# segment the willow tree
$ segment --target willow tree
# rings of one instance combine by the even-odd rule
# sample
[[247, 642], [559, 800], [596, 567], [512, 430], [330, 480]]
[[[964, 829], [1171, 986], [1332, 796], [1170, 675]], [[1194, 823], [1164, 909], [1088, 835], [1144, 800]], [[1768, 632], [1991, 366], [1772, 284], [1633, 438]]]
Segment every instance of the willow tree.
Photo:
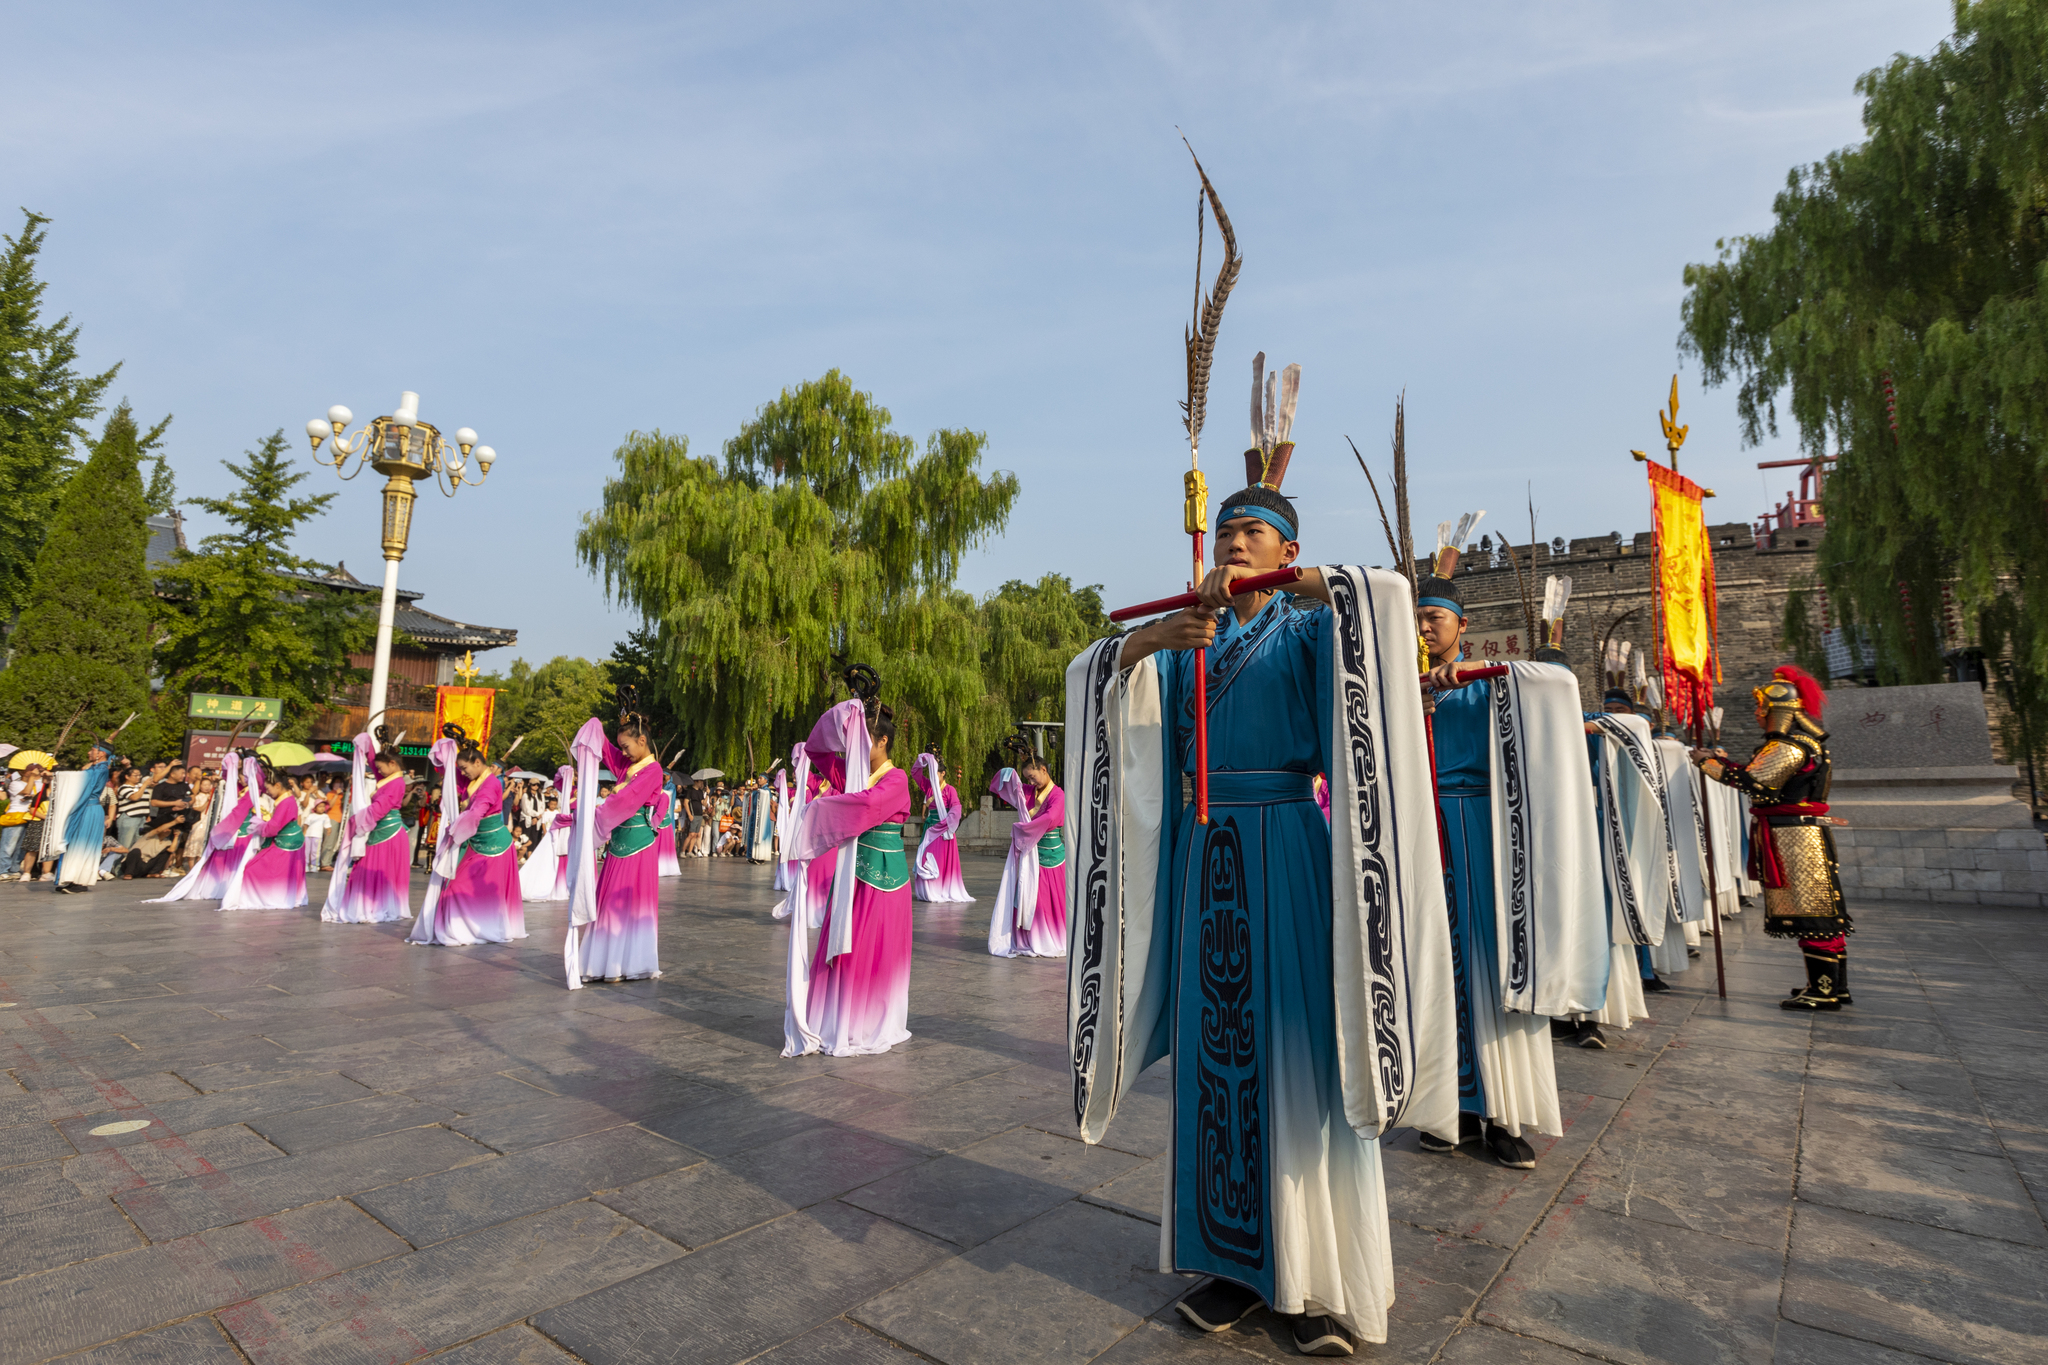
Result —
[[1065, 576], [1048, 573], [1035, 584], [1015, 580], [1005, 583], [982, 603], [984, 675], [992, 691], [1002, 699], [1005, 712], [1018, 720], [1063, 720], [1065, 704], [1065, 670], [1074, 657], [1092, 641], [1119, 632], [1104, 610], [1099, 584], [1075, 588]]
[[2048, 559], [2048, 5], [2039, 0], [1982, 0], [1955, 4], [1955, 33], [1925, 57], [1900, 56], [1859, 79], [1866, 141], [1791, 172], [1769, 232], [1722, 243], [1717, 262], [1687, 267], [1681, 348], [1698, 356], [1710, 384], [1735, 380], [1746, 442], [1774, 433], [1782, 401], [1809, 456], [1836, 451], [1840, 462], [1826, 484], [1827, 537], [1821, 572], [1837, 615], [1869, 632], [1882, 681], [1919, 683], [1942, 677], [1942, 596], [1949, 584], [1989, 654], [2007, 659], [2016, 702], [2039, 694], [2048, 663], [2048, 595], [2036, 581]]
[[606, 483], [601, 509], [584, 515], [577, 551], [615, 600], [638, 612], [654, 633], [668, 703], [684, 722], [692, 762], [737, 770], [763, 767], [837, 695], [839, 671], [855, 661], [877, 667], [904, 726], [904, 744], [963, 753], [987, 741], [1008, 719], [983, 686], [975, 603], [952, 587], [963, 554], [1004, 526], [1018, 490], [1014, 475], [980, 472], [985, 435], [941, 429], [923, 444], [890, 429], [891, 415], [836, 370], [779, 395], [726, 444], [721, 461], [692, 457], [685, 437], [635, 432], [614, 452], [620, 472]]

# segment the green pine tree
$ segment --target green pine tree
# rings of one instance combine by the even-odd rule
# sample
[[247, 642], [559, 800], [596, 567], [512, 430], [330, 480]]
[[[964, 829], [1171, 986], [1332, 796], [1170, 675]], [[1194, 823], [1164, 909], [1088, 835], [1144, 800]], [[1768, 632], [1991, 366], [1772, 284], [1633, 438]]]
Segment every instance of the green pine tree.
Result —
[[126, 402], [111, 415], [83, 468], [70, 479], [48, 522], [48, 535], [35, 559], [32, 590], [12, 639], [12, 663], [0, 676], [0, 734], [25, 747], [48, 747], [75, 714], [79, 718], [58, 758], [72, 763], [81, 759], [94, 738], [109, 733], [135, 711], [141, 713], [118, 745], [131, 755], [155, 755], [165, 744], [150, 697], [150, 651], [154, 596], [146, 559], [148, 536], [144, 487], [139, 472], [138, 431]]
[[243, 463], [222, 462], [241, 484], [228, 498], [194, 498], [192, 504], [225, 520], [229, 529], [203, 539], [197, 552], [183, 554], [159, 579], [166, 602], [158, 657], [166, 708], [184, 709], [192, 692], [208, 692], [280, 698], [286, 709], [275, 739], [304, 739], [321, 709], [341, 687], [367, 676], [347, 663], [348, 655], [366, 650], [375, 637], [375, 604], [363, 595], [307, 583], [302, 575], [328, 573], [331, 567], [291, 552], [293, 535], [337, 496], [334, 492], [295, 499], [290, 491], [310, 475], [294, 468], [281, 430], [247, 453]]
[[47, 218], [24, 210], [26, 222], [21, 235], [0, 237], [6, 248], [0, 255], [0, 619], [12, 614], [27, 603], [36, 559], [65, 483], [79, 467], [74, 444], [89, 442], [88, 422], [99, 413], [102, 396], [120, 368], [118, 364], [99, 375], [80, 375], [76, 370], [78, 330], [66, 315], [48, 323], [41, 316], [46, 283], [36, 277], [36, 260], [44, 241]]

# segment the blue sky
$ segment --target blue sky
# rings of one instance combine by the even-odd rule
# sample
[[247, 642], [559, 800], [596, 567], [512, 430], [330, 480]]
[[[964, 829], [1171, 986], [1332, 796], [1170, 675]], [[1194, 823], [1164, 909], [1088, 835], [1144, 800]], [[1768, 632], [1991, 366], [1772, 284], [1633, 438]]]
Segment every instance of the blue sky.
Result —
[[[280, 426], [292, 435], [336, 401], [367, 417], [416, 389], [427, 421], [475, 427], [502, 457], [488, 486], [421, 502], [402, 581], [441, 614], [520, 630], [520, 655], [603, 654], [634, 624], [575, 561], [572, 539], [630, 429], [678, 431], [709, 455], [780, 388], [839, 366], [917, 437], [943, 426], [986, 431], [989, 464], [1017, 472], [1024, 491], [1008, 533], [968, 559], [963, 587], [1062, 571], [1124, 603], [1180, 588], [1181, 349], [1192, 275], [1194, 178], [1175, 126], [1191, 136], [1230, 210], [1247, 263], [1222, 328], [1203, 462], [1219, 497], [1237, 482], [1252, 353], [1305, 368], [1289, 490], [1302, 500], [1307, 559], [1385, 563], [1384, 541], [1344, 433], [1383, 468], [1395, 393], [1407, 389], [1418, 527], [1478, 506], [1520, 527], [1530, 484], [1544, 538], [1646, 529], [1648, 496], [1627, 450], [1657, 444], [1656, 412], [1675, 369], [1692, 434], [1683, 468], [1721, 493], [1709, 516], [1747, 520], [1783, 494], [1786, 473], [1752, 468], [1793, 448], [1740, 449], [1730, 391], [1705, 392], [1675, 352], [1683, 264], [1712, 258], [1716, 238], [1762, 229], [1788, 169], [1859, 139], [1857, 76], [1899, 52], [1925, 52], [1950, 29], [1944, 0], [1729, 0], [1714, 6], [1624, 3], [841, 5], [750, 2], [718, 5], [9, 5], [10, 71], [0, 90], [0, 199], [55, 218], [43, 261], [52, 304], [81, 324], [87, 364], [126, 363], [116, 387], [146, 419], [176, 413], [167, 444], [184, 495], [225, 491], [220, 465]], [[307, 487], [343, 493], [299, 549], [378, 576], [375, 477], [344, 485], [322, 468]]]

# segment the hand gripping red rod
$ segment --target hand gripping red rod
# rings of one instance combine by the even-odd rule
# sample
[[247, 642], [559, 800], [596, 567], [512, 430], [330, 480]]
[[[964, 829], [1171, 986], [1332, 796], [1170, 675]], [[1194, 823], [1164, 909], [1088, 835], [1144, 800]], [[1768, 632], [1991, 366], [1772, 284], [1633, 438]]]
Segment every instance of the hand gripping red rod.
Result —
[[[1197, 823], [1206, 824], [1208, 819], [1208, 783], [1206, 649], [1197, 651], [1195, 686], [1196, 716], [1196, 756], [1195, 791]], [[1119, 623], [1134, 619], [1188, 609], [1200, 605], [1199, 594], [1190, 592], [1124, 608], [1111, 612], [1110, 619]], [[1232, 595], [1266, 591], [1291, 585], [1301, 580], [1301, 569], [1290, 567], [1270, 573], [1239, 579], [1231, 584]]]

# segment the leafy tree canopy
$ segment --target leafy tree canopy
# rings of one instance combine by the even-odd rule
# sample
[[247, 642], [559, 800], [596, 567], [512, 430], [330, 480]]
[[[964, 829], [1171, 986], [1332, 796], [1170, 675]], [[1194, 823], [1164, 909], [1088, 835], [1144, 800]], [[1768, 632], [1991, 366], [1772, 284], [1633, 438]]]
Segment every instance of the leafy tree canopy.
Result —
[[1899, 56], [1860, 79], [1866, 141], [1791, 172], [1768, 233], [1723, 242], [1716, 262], [1686, 267], [1681, 349], [1698, 357], [1709, 383], [1735, 382], [1747, 442], [1774, 431], [1782, 402], [1807, 453], [1839, 452], [1839, 467], [1827, 480], [1823, 577], [1838, 616], [1869, 629], [1881, 681], [1925, 682], [1942, 676], [1941, 590], [1950, 582], [1994, 656], [2010, 645], [2021, 691], [2036, 695], [2048, 655], [2048, 595], [2031, 583], [2048, 557], [2048, 290], [2048, 5], [2041, 0], [1957, 0], [1954, 35], [1925, 57]]
[[0, 254], [0, 617], [25, 606], [35, 561], [65, 483], [79, 467], [73, 444], [89, 441], [88, 422], [99, 413], [102, 397], [120, 368], [118, 364], [99, 375], [82, 375], [77, 371], [78, 331], [67, 315], [48, 322], [42, 315], [47, 284], [36, 276], [36, 259], [45, 241], [48, 218], [24, 210], [25, 224], [19, 236], [0, 236], [6, 250]]
[[193, 504], [225, 520], [227, 529], [203, 539], [197, 552], [181, 554], [159, 581], [167, 603], [162, 616], [163, 641], [158, 655], [165, 706], [182, 709], [193, 691], [279, 697], [286, 704], [285, 718], [274, 738], [302, 739], [309, 734], [317, 711], [343, 686], [367, 676], [347, 663], [348, 655], [365, 651], [375, 638], [375, 604], [363, 595], [307, 582], [303, 576], [330, 573], [331, 567], [291, 552], [292, 539], [306, 522], [321, 514], [336, 495], [290, 496], [309, 473], [295, 468], [281, 430], [267, 438], [240, 463], [222, 461], [239, 485], [227, 498], [193, 498]]
[[84, 467], [70, 479], [48, 522], [48, 535], [35, 559], [32, 590], [13, 637], [13, 662], [0, 676], [0, 734], [25, 747], [49, 747], [75, 715], [78, 720], [58, 758], [80, 762], [94, 738], [108, 734], [132, 713], [140, 713], [118, 745], [130, 755], [152, 756], [174, 743], [177, 729], [160, 730], [149, 687], [153, 591], [146, 560], [148, 533], [135, 421], [125, 402], [110, 416]]
[[767, 767], [837, 694], [839, 669], [856, 661], [877, 667], [904, 731], [898, 743], [970, 753], [1008, 720], [983, 683], [976, 604], [950, 586], [963, 554], [1004, 526], [1018, 489], [1014, 475], [979, 472], [986, 436], [969, 431], [936, 431], [923, 446], [889, 428], [890, 414], [836, 370], [784, 392], [727, 444], [722, 461], [692, 458], [685, 437], [633, 432], [614, 454], [621, 470], [606, 486], [601, 509], [585, 516], [577, 551], [613, 597], [637, 610], [650, 628], [669, 704], [693, 734], [690, 764], [742, 771]]

